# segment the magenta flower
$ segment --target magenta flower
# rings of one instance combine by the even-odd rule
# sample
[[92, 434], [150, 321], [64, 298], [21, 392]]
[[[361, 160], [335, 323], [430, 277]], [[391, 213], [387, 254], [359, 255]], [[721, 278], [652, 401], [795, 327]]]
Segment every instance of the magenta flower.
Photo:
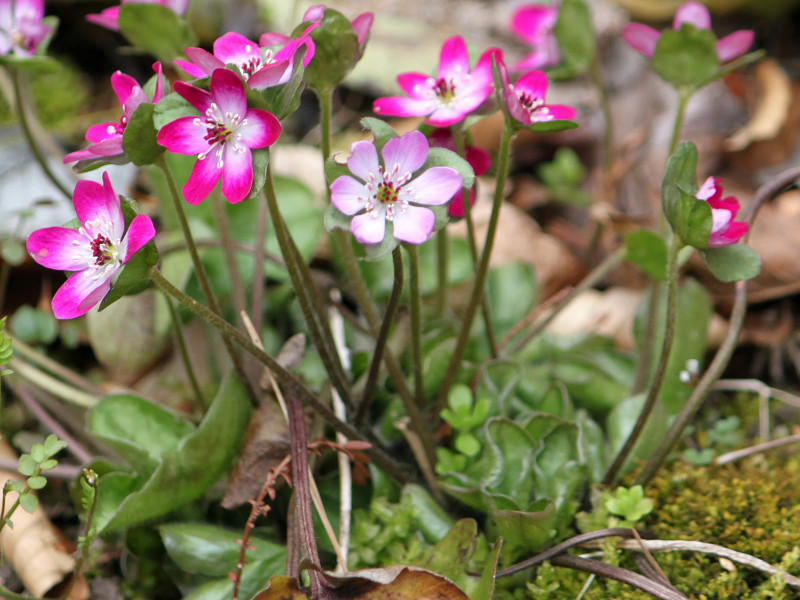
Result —
[[[185, 49], [186, 54], [190, 61], [176, 60], [175, 64], [194, 77], [209, 77], [216, 69], [231, 65], [236, 66], [250, 88], [258, 90], [286, 83], [292, 75], [294, 57], [299, 47], [306, 46], [306, 52], [302, 62], [304, 67], [308, 65], [314, 54], [315, 46], [309, 34], [317, 25], [311, 25], [295, 40], [278, 33], [268, 33], [261, 36], [258, 45], [238, 33], [230, 32], [223, 35], [214, 42], [212, 54], [200, 48], [192, 47]], [[281, 47], [276, 51], [277, 46]]]
[[18, 56], [27, 57], [34, 55], [38, 46], [49, 34], [52, 28], [42, 22], [44, 15], [44, 0], [0, 0], [0, 56], [11, 54]]
[[560, 62], [561, 57], [556, 38], [553, 31], [559, 14], [559, 6], [550, 4], [528, 4], [519, 7], [514, 13], [511, 23], [511, 31], [524, 42], [533, 47], [532, 51], [511, 67], [511, 71], [524, 71], [552, 66]]
[[[622, 37], [633, 49], [648, 57], [653, 57], [661, 32], [643, 24], [635, 23], [630, 23], [623, 28]], [[746, 53], [754, 41], [754, 32], [750, 30], [741, 30], [730, 34], [717, 41], [716, 48], [720, 62], [724, 63], [734, 59]], [[677, 11], [673, 23], [673, 30], [679, 30], [685, 22], [699, 29], [711, 29], [711, 18], [708, 10], [701, 2], [690, 1], [682, 4]]]
[[199, 204], [209, 193], [222, 177], [222, 193], [229, 202], [236, 203], [246, 198], [252, 186], [253, 172], [251, 148], [261, 148], [273, 144], [280, 135], [281, 126], [277, 118], [266, 110], [248, 108], [243, 82], [233, 71], [224, 68], [213, 71], [209, 92], [182, 82], [175, 82], [174, 90], [203, 115], [181, 117], [163, 126], [157, 134], [157, 142], [173, 153], [197, 155], [197, 161], [183, 190], [184, 197], [191, 204]]
[[699, 199], [708, 202], [712, 215], [712, 227], [708, 242], [709, 247], [716, 247], [730, 245], [735, 243], [748, 232], [749, 225], [745, 222], [733, 221], [740, 207], [738, 200], [731, 196], [722, 199], [722, 188], [718, 178], [708, 177], [695, 196]]
[[473, 70], [469, 72], [469, 62], [465, 42], [459, 35], [448, 39], [442, 48], [438, 73], [436, 78], [421, 73], [404, 73], [398, 76], [397, 81], [408, 97], [399, 96], [379, 98], [374, 102], [373, 109], [375, 113], [391, 116], [428, 116], [427, 123], [437, 127], [446, 127], [463, 120], [467, 114], [475, 110], [489, 97], [493, 89], [493, 80], [491, 62], [492, 55], [500, 51], [495, 48], [488, 50], [482, 54]]
[[[114, 31], [119, 31], [118, 20], [119, 6], [115, 6], [104, 10], [97, 14], [90, 14], [85, 17], [88, 21]], [[121, 4], [158, 4], [167, 7], [178, 16], [182, 16], [186, 13], [189, 4], [189, 0], [121, 0]]]
[[417, 245], [427, 240], [432, 233], [435, 221], [434, 212], [425, 206], [446, 205], [463, 186], [462, 176], [453, 168], [439, 166], [428, 168], [414, 179], [414, 174], [422, 167], [428, 155], [429, 143], [422, 132], [412, 131], [400, 137], [389, 140], [382, 149], [383, 165], [380, 164], [376, 147], [372, 142], [359, 141], [352, 144], [347, 164], [354, 177], [347, 175], [340, 176], [330, 185], [332, 205], [347, 216], [352, 216], [351, 229], [356, 239], [362, 244], [378, 244], [385, 239], [387, 222], [392, 223], [392, 235], [398, 240]]
[[[88, 148], [67, 154], [62, 161], [66, 164], [72, 162], [124, 155], [123, 146], [123, 135], [126, 127], [135, 110], [140, 104], [151, 102], [142, 88], [131, 76], [116, 71], [111, 77], [111, 83], [122, 107], [123, 113], [119, 121], [98, 124], [90, 127], [85, 134], [85, 139], [91, 144]], [[161, 62], [157, 62], [152, 65], [156, 75], [156, 83], [152, 103], [156, 103], [164, 97], [164, 85]]]
[[111, 184], [107, 173], [103, 173], [103, 184], [86, 180], [78, 181], [74, 191], [73, 200], [80, 226], [77, 230], [64, 227], [50, 227], [34, 231], [27, 240], [27, 249], [33, 259], [47, 268], [74, 272], [58, 290], [52, 300], [53, 314], [60, 319], [69, 319], [83, 315], [107, 295], [111, 289], [113, 277], [132, 256], [154, 237], [155, 231], [152, 221], [146, 215], [137, 215], [131, 222], [126, 234], [124, 220], [119, 199]]
[[506, 67], [502, 60], [498, 60], [497, 64], [503, 85], [502, 95], [508, 111], [512, 117], [524, 125], [557, 120], [570, 120], [574, 118], [576, 113], [574, 108], [564, 105], [549, 105], [545, 103], [545, 96], [549, 82], [545, 72], [534, 70], [522, 75], [516, 83], [511, 85]]
[[[491, 166], [491, 156], [485, 149], [478, 146], [466, 146], [464, 157], [473, 170], [476, 178], [486, 173]], [[428, 139], [432, 146], [444, 148], [456, 152], [456, 146], [451, 129], [446, 128], [438, 128], [428, 135]], [[464, 217], [465, 211], [463, 195], [459, 193], [448, 206], [449, 217], [458, 218]], [[469, 198], [470, 206], [474, 205], [476, 197], [477, 178], [475, 183], [469, 190]]]

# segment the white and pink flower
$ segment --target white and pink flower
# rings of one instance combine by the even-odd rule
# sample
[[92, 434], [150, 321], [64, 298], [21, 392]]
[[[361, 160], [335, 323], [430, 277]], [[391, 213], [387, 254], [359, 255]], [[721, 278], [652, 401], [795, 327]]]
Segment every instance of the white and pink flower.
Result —
[[48, 35], [53, 27], [43, 24], [44, 10], [44, 0], [0, 0], [0, 56], [12, 54], [16, 56], [27, 57], [34, 55], [38, 46]]
[[550, 104], [545, 104], [545, 97], [549, 82], [546, 74], [542, 71], [534, 70], [524, 74], [514, 84], [510, 82], [506, 66], [501, 59], [497, 61], [498, 68], [503, 85], [502, 96], [510, 115], [516, 120], [524, 125], [559, 120], [569, 120], [574, 119], [576, 112], [574, 108], [566, 105]]
[[436, 77], [414, 72], [400, 74], [397, 79], [401, 88], [409, 97], [399, 96], [379, 98], [373, 104], [374, 112], [383, 116], [427, 116], [426, 123], [438, 127], [450, 126], [462, 120], [470, 113], [475, 110], [492, 94], [493, 82], [491, 60], [493, 55], [500, 51], [494, 48], [488, 50], [481, 55], [475, 67], [470, 71], [466, 44], [461, 36], [455, 36], [448, 39], [442, 47], [438, 72]]
[[[633, 49], [648, 57], [652, 58], [655, 52], [656, 46], [662, 34], [658, 31], [646, 25], [637, 23], [630, 23], [623, 28], [622, 37]], [[724, 63], [734, 59], [746, 53], [753, 43], [755, 33], [751, 30], [739, 30], [719, 39], [716, 44], [716, 49], [719, 60]], [[676, 12], [673, 23], [673, 30], [679, 30], [684, 23], [691, 25], [697, 29], [703, 29], [707, 30], [711, 28], [711, 20], [709, 11], [702, 3], [694, 1], [690, 1], [682, 4]]]
[[698, 199], [706, 201], [710, 205], [712, 216], [712, 227], [708, 242], [709, 247], [716, 247], [730, 245], [735, 243], [748, 232], [749, 225], [745, 222], [733, 221], [740, 207], [738, 200], [733, 195], [722, 199], [722, 188], [718, 178], [708, 177], [695, 195]]
[[342, 175], [331, 184], [331, 201], [334, 207], [347, 216], [352, 216], [351, 231], [359, 242], [365, 244], [379, 244], [385, 239], [387, 223], [392, 223], [392, 234], [397, 240], [413, 244], [423, 243], [432, 235], [436, 217], [428, 206], [446, 205], [463, 186], [462, 176], [453, 168], [440, 166], [430, 167], [414, 178], [428, 157], [429, 142], [420, 131], [412, 131], [402, 136], [388, 140], [381, 152], [383, 164], [379, 161], [376, 145], [366, 140], [353, 143], [347, 165], [354, 176]]
[[[97, 14], [90, 14], [85, 17], [88, 21], [114, 31], [119, 31], [118, 20], [120, 6], [115, 6], [104, 10]], [[179, 16], [183, 16], [186, 12], [189, 4], [189, 0], [121, 0], [121, 4], [158, 4], [166, 7]]]
[[559, 6], [555, 4], [527, 4], [519, 7], [513, 14], [510, 27], [512, 32], [520, 39], [532, 47], [532, 51], [515, 64], [511, 66], [511, 70], [516, 72], [549, 67], [560, 63], [561, 57], [554, 31], [559, 13]]
[[314, 42], [308, 34], [319, 25], [313, 23], [298, 38], [292, 39], [279, 33], [268, 33], [261, 36], [258, 44], [235, 32], [226, 33], [213, 43], [213, 54], [201, 48], [191, 47], [184, 50], [190, 61], [176, 60], [175, 64], [194, 77], [209, 77], [217, 69], [230, 65], [235, 65], [250, 88], [258, 90], [286, 83], [291, 77], [296, 52], [302, 47], [307, 47], [302, 62], [304, 67], [308, 65], [314, 54], [315, 49]]
[[123, 135], [132, 115], [138, 106], [144, 103], [156, 103], [164, 97], [165, 91], [161, 63], [157, 62], [152, 65], [156, 75], [156, 81], [153, 98], [149, 98], [133, 77], [117, 71], [111, 77], [111, 83], [122, 107], [123, 113], [119, 121], [103, 123], [92, 126], [86, 131], [85, 138], [91, 144], [88, 148], [67, 154], [63, 160], [64, 164], [76, 161], [99, 159], [106, 157], [118, 156], [123, 154]]
[[74, 272], [58, 290], [52, 300], [53, 314], [60, 319], [70, 319], [83, 315], [104, 298], [111, 289], [113, 277], [132, 256], [154, 237], [155, 231], [152, 221], [146, 215], [136, 215], [125, 233], [125, 223], [119, 199], [111, 184], [107, 173], [103, 173], [103, 183], [84, 180], [78, 182], [73, 193], [73, 203], [81, 226], [77, 230], [64, 227], [50, 227], [34, 231], [27, 240], [27, 249], [32, 258], [41, 265], [51, 269]]
[[183, 82], [175, 82], [174, 90], [192, 105], [203, 116], [184, 116], [164, 125], [157, 134], [157, 142], [173, 153], [197, 155], [197, 161], [183, 189], [184, 198], [191, 204], [199, 204], [222, 178], [222, 195], [232, 204], [245, 200], [253, 184], [252, 148], [262, 148], [273, 144], [280, 135], [281, 125], [277, 118], [267, 110], [248, 108], [244, 85], [237, 74], [221, 67], [212, 73], [209, 92]]

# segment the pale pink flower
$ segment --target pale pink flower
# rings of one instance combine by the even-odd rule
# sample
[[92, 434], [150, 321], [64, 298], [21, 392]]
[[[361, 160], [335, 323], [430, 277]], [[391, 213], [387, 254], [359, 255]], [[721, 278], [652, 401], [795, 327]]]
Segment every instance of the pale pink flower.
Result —
[[119, 121], [103, 123], [89, 127], [84, 137], [91, 144], [88, 148], [67, 154], [63, 160], [64, 164], [76, 161], [98, 159], [123, 155], [123, 138], [124, 132], [131, 117], [138, 106], [144, 103], [156, 103], [163, 98], [165, 94], [161, 62], [157, 62], [152, 65], [156, 75], [156, 81], [153, 98], [148, 98], [145, 92], [133, 77], [117, 71], [111, 76], [112, 87], [122, 107], [122, 115]]
[[[119, 6], [115, 6], [104, 10], [97, 14], [90, 14], [86, 16], [87, 20], [93, 23], [115, 31], [119, 30], [118, 22], [119, 10]], [[167, 7], [178, 16], [182, 16], [186, 13], [189, 4], [189, 0], [121, 0], [121, 4], [158, 4]]]
[[559, 14], [559, 6], [552, 4], [527, 4], [519, 7], [512, 16], [511, 31], [519, 38], [532, 47], [532, 51], [511, 67], [511, 71], [526, 71], [532, 69], [544, 68], [558, 64], [561, 58], [554, 30]]
[[534, 70], [524, 74], [513, 84], [509, 80], [507, 69], [502, 60], [498, 60], [497, 65], [503, 84], [502, 97], [511, 116], [524, 125], [557, 120], [570, 120], [574, 118], [576, 113], [575, 108], [564, 105], [551, 105], [545, 103], [545, 96], [549, 82], [546, 74], [542, 71]]
[[[630, 23], [623, 28], [622, 37], [633, 49], [648, 57], [653, 57], [658, 42], [662, 33], [648, 26], [637, 23]], [[754, 41], [754, 32], [750, 30], [739, 30], [719, 39], [716, 44], [716, 49], [720, 62], [724, 63], [734, 59], [746, 53]], [[684, 23], [690, 24], [697, 29], [703, 29], [707, 30], [711, 28], [711, 20], [709, 11], [701, 2], [690, 1], [682, 4], [676, 12], [673, 23], [673, 30], [679, 30]]]
[[412, 131], [400, 137], [389, 140], [382, 149], [383, 165], [379, 160], [377, 149], [373, 143], [366, 141], [353, 142], [347, 165], [354, 176], [344, 175], [339, 177], [330, 185], [332, 205], [346, 216], [353, 216], [350, 229], [358, 242], [365, 244], [380, 244], [387, 233], [387, 223], [391, 223], [393, 238], [416, 245], [426, 241], [432, 233], [436, 216], [427, 206], [446, 205], [463, 186], [462, 176], [454, 168], [439, 166], [428, 168], [415, 178], [415, 174], [427, 159], [429, 144], [422, 132]]
[[398, 76], [397, 81], [408, 97], [401, 96], [378, 98], [372, 106], [375, 113], [388, 116], [428, 116], [426, 123], [438, 127], [446, 127], [463, 120], [469, 113], [477, 109], [492, 93], [493, 83], [491, 56], [500, 51], [493, 47], [482, 54], [473, 70], [469, 71], [469, 60], [464, 40], [459, 35], [448, 39], [442, 47], [437, 78], [420, 73], [404, 73]]
[[273, 144], [280, 135], [281, 125], [277, 118], [267, 110], [248, 108], [243, 83], [237, 74], [221, 67], [212, 73], [209, 92], [183, 82], [175, 82], [174, 90], [199, 111], [202, 116], [188, 116], [179, 118], [163, 126], [157, 134], [157, 142], [173, 153], [197, 155], [197, 161], [187, 182], [183, 188], [184, 198], [191, 204], [196, 204], [206, 198], [221, 177], [223, 196], [231, 203], [239, 202], [247, 197], [253, 182], [252, 148], [261, 148]]
[[319, 25], [309, 26], [298, 38], [292, 39], [279, 33], [268, 33], [261, 36], [258, 44], [235, 32], [226, 33], [213, 43], [213, 54], [201, 48], [194, 47], [186, 48], [185, 52], [190, 61], [174, 60], [175, 64], [194, 77], [208, 77], [217, 69], [230, 65], [236, 66], [250, 88], [258, 90], [286, 83], [291, 78], [295, 53], [303, 46], [307, 47], [302, 61], [303, 67], [307, 66], [314, 55], [315, 47], [309, 33]]
[[131, 221], [126, 234], [124, 219], [119, 199], [111, 184], [107, 173], [103, 173], [103, 184], [86, 180], [78, 181], [73, 194], [73, 201], [80, 226], [77, 230], [64, 227], [50, 227], [34, 231], [27, 240], [27, 249], [32, 258], [41, 265], [51, 269], [74, 272], [58, 290], [52, 300], [53, 314], [60, 319], [70, 319], [84, 314], [105, 297], [111, 289], [113, 277], [132, 256], [154, 237], [155, 231], [152, 221], [146, 215], [138, 215]]
[[0, 0], [0, 56], [11, 54], [17, 56], [28, 57], [34, 55], [38, 46], [47, 36], [53, 28], [42, 22], [44, 15], [44, 0]]
[[748, 223], [736, 221], [734, 219], [740, 207], [738, 200], [731, 196], [722, 199], [722, 188], [718, 178], [708, 177], [695, 196], [699, 199], [708, 202], [712, 215], [712, 227], [708, 242], [709, 247], [716, 247], [730, 245], [735, 243], [748, 232]]

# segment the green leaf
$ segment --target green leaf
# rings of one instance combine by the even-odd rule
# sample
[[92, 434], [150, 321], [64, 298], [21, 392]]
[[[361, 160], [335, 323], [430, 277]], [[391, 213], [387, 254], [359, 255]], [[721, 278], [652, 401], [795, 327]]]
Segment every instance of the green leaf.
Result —
[[[265, 583], [273, 576], [285, 573], [285, 562], [267, 560], [265, 561], [248, 561], [243, 568], [239, 594], [239, 598], [251, 598], [264, 587]], [[229, 577], [225, 577], [209, 581], [199, 586], [187, 594], [183, 596], [183, 600], [228, 600], [232, 599], [233, 584]]]
[[616, 489], [614, 496], [607, 498], [604, 504], [606, 509], [613, 514], [622, 517], [628, 521], [636, 522], [653, 510], [654, 505], [653, 501], [645, 497], [643, 489], [641, 485], [635, 485], [630, 488], [621, 487]]
[[[238, 561], [242, 534], [241, 530], [235, 531], [204, 523], [175, 523], [162, 525], [158, 529], [168, 554], [178, 567], [187, 572], [215, 576], [225, 576], [234, 570]], [[272, 561], [278, 566], [285, 563], [286, 557], [285, 547], [255, 536], [251, 536], [246, 556], [248, 561]]]
[[45, 471], [53, 469], [58, 464], [56, 460], [54, 459], [48, 459], [40, 463], [40, 471]]
[[444, 166], [452, 168], [459, 172], [463, 181], [462, 187], [469, 188], [474, 185], [475, 177], [474, 172], [470, 164], [463, 158], [453, 151], [444, 148], [436, 147], [431, 147], [428, 153], [428, 157], [418, 173], [428, 168], [435, 166]]
[[21, 475], [28, 477], [35, 474], [38, 463], [32, 456], [27, 454], [24, 454], [19, 457], [17, 470]]
[[561, 62], [557, 67], [547, 73], [555, 79], [563, 79], [575, 77], [588, 71], [593, 61], [597, 51], [595, 34], [590, 11], [584, 0], [563, 0], [559, 10], [559, 15], [553, 31], [556, 38], [561, 56]]
[[164, 148], [156, 142], [157, 131], [153, 121], [155, 106], [151, 103], [141, 103], [134, 111], [124, 131], [122, 144], [124, 152], [133, 163], [138, 166], [153, 164], [160, 155], [164, 152]]
[[676, 88], [695, 89], [708, 81], [719, 68], [719, 60], [716, 50], [716, 38], [710, 30], [704, 29], [697, 29], [688, 23], [684, 23], [680, 30], [666, 30], [658, 40], [652, 61], [652, 67], [655, 73]]
[[533, 307], [538, 297], [539, 287], [532, 265], [519, 261], [504, 264], [494, 268], [489, 271], [486, 287], [492, 319], [498, 339], [505, 335], [523, 319]]
[[499, 534], [503, 537], [504, 551], [513, 555], [523, 550], [527, 553], [534, 553], [546, 548], [554, 533], [557, 516], [554, 503], [546, 500], [542, 500], [530, 506], [528, 510], [523, 511], [506, 509], [494, 511], [493, 515]]
[[[53, 457], [68, 446], [67, 442], [58, 438], [56, 434], [49, 434], [45, 440], [43, 446], [46, 457]], [[46, 468], [43, 465], [42, 468]]]
[[[315, 56], [306, 68], [305, 75], [308, 86], [317, 91], [323, 93], [332, 89], [342, 81], [359, 60], [360, 52], [357, 37], [349, 20], [339, 12], [330, 8], [326, 8], [320, 25], [310, 33], [315, 45]], [[293, 36], [299, 35], [309, 24], [304, 22], [295, 29]]]
[[43, 489], [46, 486], [47, 482], [46, 478], [42, 476], [35, 476], [27, 478], [27, 483], [30, 489], [37, 490]]
[[58, 327], [57, 322], [52, 313], [37, 309], [29, 305], [23, 305], [15, 311], [11, 318], [9, 323], [11, 332], [22, 341], [29, 344], [47, 344], [52, 343], [56, 339], [58, 332]]
[[648, 275], [659, 281], [666, 281], [667, 246], [663, 238], [652, 231], [641, 229], [625, 235], [625, 259], [637, 266]]
[[[201, 497], [212, 484], [227, 471], [239, 448], [251, 411], [251, 405], [244, 388], [235, 376], [229, 375], [224, 379], [217, 395], [198, 428], [181, 439], [176, 449], [163, 454], [157, 468], [138, 490], [128, 494], [121, 502], [114, 505], [116, 509], [111, 516], [106, 512], [106, 521], [95, 521], [98, 531], [117, 529], [158, 517]], [[102, 500], [103, 478], [99, 483], [100, 494], [98, 504]], [[139, 485], [139, 480], [131, 483]]]
[[163, 62], [170, 62], [175, 59], [184, 57], [184, 48], [197, 46], [197, 41], [188, 24], [171, 10], [165, 6], [156, 4], [131, 4], [120, 5], [118, 21], [120, 32], [126, 37], [129, 42], [138, 48], [155, 56]]
[[[199, 113], [190, 103], [177, 93], [172, 92], [167, 94], [155, 105], [153, 117], [153, 125], [156, 130], [160, 129], [165, 125], [179, 118], [186, 116], [195, 116]], [[195, 82], [195, 85], [209, 82], [208, 78]]]
[[753, 278], [760, 272], [761, 264], [760, 256], [750, 247], [744, 244], [737, 243], [731, 245], [704, 249], [700, 250], [700, 254], [705, 263], [714, 275], [722, 281], [727, 282], [741, 281]]
[[700, 248], [707, 246], [712, 224], [711, 209], [707, 202], [694, 196], [697, 190], [696, 177], [697, 150], [694, 144], [685, 142], [680, 144], [677, 150], [669, 159], [662, 187], [662, 205], [667, 219], [675, 232], [684, 243]]
[[363, 128], [367, 129], [372, 132], [375, 145], [379, 153], [387, 142], [391, 139], [398, 137], [398, 133], [387, 123], [383, 120], [372, 117], [363, 117], [360, 122]]
[[142, 292], [153, 286], [153, 282], [149, 275], [151, 267], [158, 263], [159, 257], [154, 241], [150, 240], [147, 244], [134, 254], [122, 268], [115, 274], [111, 290], [103, 299], [99, 305], [98, 310], [103, 310], [124, 296], [131, 296]]
[[34, 513], [38, 507], [38, 499], [33, 493], [27, 493], [20, 496], [19, 499], [21, 508], [30, 514]]
[[37, 464], [42, 462], [46, 457], [45, 453], [45, 449], [43, 445], [39, 443], [34, 443], [31, 449], [30, 456]]
[[577, 122], [569, 120], [553, 120], [551, 121], [541, 121], [520, 127], [520, 129], [524, 129], [536, 133], [555, 133], [578, 128], [579, 124]]

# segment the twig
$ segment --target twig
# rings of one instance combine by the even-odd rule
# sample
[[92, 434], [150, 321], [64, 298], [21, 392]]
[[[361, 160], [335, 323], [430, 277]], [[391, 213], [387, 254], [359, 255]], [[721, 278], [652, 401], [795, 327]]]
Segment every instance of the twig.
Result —
[[73, 404], [86, 408], [93, 406], [97, 401], [97, 397], [86, 393], [67, 384], [51, 376], [32, 365], [20, 360], [13, 356], [9, 366], [15, 373], [33, 385]]
[[715, 459], [714, 463], [720, 465], [730, 463], [754, 454], [774, 449], [789, 444], [800, 442], [800, 433], [758, 444], [739, 450], [729, 452], [719, 456]]

